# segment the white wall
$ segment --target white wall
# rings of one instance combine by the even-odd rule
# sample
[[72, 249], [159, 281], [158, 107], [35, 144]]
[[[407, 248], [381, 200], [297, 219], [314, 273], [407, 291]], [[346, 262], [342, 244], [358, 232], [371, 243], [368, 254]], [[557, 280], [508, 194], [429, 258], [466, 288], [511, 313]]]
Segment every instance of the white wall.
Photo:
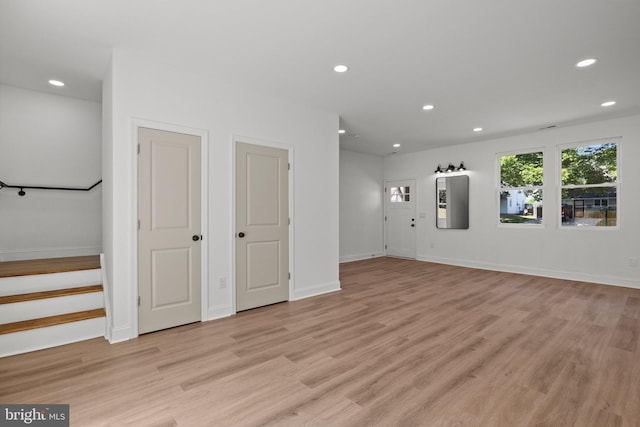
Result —
[[[134, 301], [137, 290], [134, 259], [136, 207], [133, 190], [136, 184], [133, 119], [142, 119], [178, 125], [207, 131], [209, 140], [208, 215], [208, 234], [204, 239], [208, 252], [207, 305], [208, 319], [232, 314], [234, 305], [232, 298], [233, 275], [233, 184], [232, 180], [233, 136], [243, 136], [293, 147], [293, 183], [294, 201], [292, 222], [294, 261], [291, 270], [294, 287], [293, 299], [331, 291], [339, 289], [338, 266], [339, 259], [338, 178], [339, 171], [338, 116], [322, 112], [229, 86], [197, 71], [197, 67], [188, 71], [171, 67], [154, 57], [125, 50], [115, 50], [108, 87], [111, 91], [112, 134], [105, 133], [108, 154], [105, 159], [105, 178], [112, 182], [104, 188], [110, 193], [105, 199], [105, 208], [110, 219], [105, 226], [105, 252], [113, 302], [111, 342], [131, 338], [137, 334]], [[229, 285], [221, 290], [218, 285], [220, 278], [226, 278]]]
[[[398, 179], [408, 176], [418, 176], [418, 211], [425, 214], [418, 229], [424, 231], [418, 236], [418, 258], [422, 260], [594, 282], [640, 288], [640, 268], [629, 265], [640, 257], [640, 168], [636, 167], [640, 160], [640, 115], [542, 131], [532, 134], [437, 149], [385, 158], [385, 180]], [[569, 143], [623, 136], [620, 145], [620, 194], [618, 206], [619, 230], [560, 228], [560, 193], [557, 186], [559, 173], [558, 145]], [[496, 153], [541, 147], [544, 151], [545, 180], [544, 193], [544, 226], [540, 228], [528, 228], [524, 226], [498, 226], [498, 201], [496, 195], [497, 170]], [[462, 159], [469, 170], [470, 184], [470, 225], [468, 230], [441, 230], [435, 228], [435, 175], [433, 171], [438, 164], [459, 163]]]
[[[88, 187], [101, 179], [101, 107], [100, 103], [38, 92], [0, 84], [0, 180], [11, 185], [18, 184], [40, 186]], [[26, 190], [26, 196], [19, 197], [16, 189], [0, 189], [0, 261], [78, 255], [99, 254], [102, 246], [101, 207], [102, 188], [99, 186], [89, 192]]]
[[[103, 196], [102, 205], [102, 229], [104, 237], [103, 242], [103, 254], [114, 254], [115, 250], [114, 245], [114, 204], [113, 200], [114, 190], [114, 182], [113, 173], [114, 169], [113, 150], [113, 77], [112, 63], [110, 63], [103, 78], [102, 95], [102, 167], [103, 175], [102, 192]], [[106, 257], [103, 255], [103, 283], [107, 316], [106, 338], [112, 337], [111, 329], [113, 325], [112, 311], [114, 306], [113, 295], [113, 262], [106, 263]]]
[[340, 262], [359, 260], [384, 255], [383, 227], [381, 222], [383, 217], [383, 157], [340, 150]]

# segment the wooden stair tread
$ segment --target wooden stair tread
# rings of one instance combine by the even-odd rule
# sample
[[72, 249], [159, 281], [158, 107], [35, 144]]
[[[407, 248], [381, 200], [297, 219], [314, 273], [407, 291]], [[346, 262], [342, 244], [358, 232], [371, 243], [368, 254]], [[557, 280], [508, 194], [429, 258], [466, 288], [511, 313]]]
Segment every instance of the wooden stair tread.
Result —
[[0, 262], [0, 278], [22, 276], [28, 275], [45, 274], [74, 271], [96, 269], [100, 269], [100, 258], [96, 255], [91, 256], [82, 256], [33, 260], [13, 261]]
[[89, 285], [91, 286], [86, 286], [53, 290], [14, 295], [0, 296], [0, 305], [5, 304], [23, 302], [51, 298], [52, 298], [98, 292], [103, 292], [103, 285]]
[[98, 309], [95, 309], [47, 317], [11, 323], [0, 325], [0, 335], [51, 326], [102, 317], [107, 316], [103, 307]]

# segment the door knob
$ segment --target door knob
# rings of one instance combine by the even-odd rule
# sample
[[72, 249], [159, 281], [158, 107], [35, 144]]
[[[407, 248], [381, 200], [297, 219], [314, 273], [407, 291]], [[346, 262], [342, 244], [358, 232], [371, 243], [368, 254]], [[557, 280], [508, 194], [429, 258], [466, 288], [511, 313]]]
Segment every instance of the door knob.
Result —
[[245, 233], [244, 232], [240, 232], [238, 235], [239, 238], [241, 238], [245, 237]]
[[193, 241], [197, 241], [200, 240], [200, 236], [198, 235], [193, 235], [192, 238]]
[[411, 224], [411, 227], [415, 227], [415, 224]]

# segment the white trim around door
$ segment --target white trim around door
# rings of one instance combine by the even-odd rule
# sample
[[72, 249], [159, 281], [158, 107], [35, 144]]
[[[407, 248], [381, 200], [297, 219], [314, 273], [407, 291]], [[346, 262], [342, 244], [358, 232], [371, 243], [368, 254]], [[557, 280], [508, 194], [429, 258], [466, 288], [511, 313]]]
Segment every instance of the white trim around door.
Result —
[[290, 222], [288, 235], [289, 243], [289, 271], [291, 274], [289, 281], [289, 301], [295, 300], [295, 266], [294, 262], [295, 258], [294, 237], [295, 227], [294, 204], [295, 175], [294, 172], [294, 146], [289, 144], [285, 144], [253, 137], [249, 137], [238, 135], [232, 135], [231, 142], [232, 146], [231, 161], [232, 168], [231, 175], [232, 186], [231, 191], [232, 196], [231, 207], [231, 218], [232, 224], [230, 236], [230, 243], [231, 253], [229, 270], [231, 273], [231, 293], [233, 313], [237, 313], [236, 304], [236, 206], [236, 144], [239, 142], [268, 147], [283, 149], [288, 151], [289, 174], [288, 205]]
[[417, 255], [417, 237], [419, 224], [417, 216], [418, 194], [417, 179], [413, 178], [405, 178], [407, 179], [386, 180], [384, 184], [384, 234], [385, 254], [388, 256], [393, 256], [405, 258], [416, 259]]
[[137, 227], [138, 215], [138, 138], [139, 128], [148, 128], [197, 136], [201, 138], [201, 227], [203, 239], [201, 250], [201, 317], [202, 321], [208, 320], [208, 307], [209, 294], [208, 289], [209, 285], [208, 274], [208, 245], [209, 240], [208, 223], [208, 131], [184, 126], [137, 118], [132, 118], [131, 137], [132, 144], [130, 148], [132, 169], [133, 184], [131, 190], [132, 195], [131, 206], [131, 228], [130, 233], [132, 241], [133, 255], [132, 260], [130, 297], [131, 305], [130, 309], [131, 315], [131, 338], [138, 337], [138, 307], [137, 303], [138, 295], [138, 233]]

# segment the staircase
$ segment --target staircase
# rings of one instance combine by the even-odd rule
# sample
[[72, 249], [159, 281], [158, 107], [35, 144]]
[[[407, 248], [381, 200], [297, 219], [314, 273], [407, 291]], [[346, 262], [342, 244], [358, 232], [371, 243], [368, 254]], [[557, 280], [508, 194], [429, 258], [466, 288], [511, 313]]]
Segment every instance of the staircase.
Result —
[[0, 262], [0, 357], [42, 349], [98, 337], [105, 335], [105, 303], [101, 276], [100, 260], [98, 256], [77, 257], [22, 261]]

